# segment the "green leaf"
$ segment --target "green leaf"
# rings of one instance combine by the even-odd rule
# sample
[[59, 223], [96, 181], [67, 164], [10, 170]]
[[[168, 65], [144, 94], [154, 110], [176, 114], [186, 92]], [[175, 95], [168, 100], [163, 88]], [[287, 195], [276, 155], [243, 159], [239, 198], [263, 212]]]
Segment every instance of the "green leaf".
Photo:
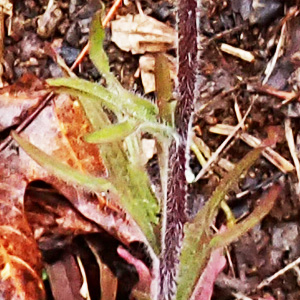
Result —
[[226, 195], [233, 186], [239, 180], [240, 176], [250, 168], [258, 158], [262, 150], [263, 149], [257, 148], [248, 153], [235, 167], [232, 171], [225, 176], [216, 189], [210, 199], [197, 215], [191, 223], [186, 225], [184, 230], [185, 234], [180, 262], [180, 268], [178, 281], [177, 300], [188, 300], [192, 293], [194, 288], [204, 269], [207, 261], [210, 256], [212, 249], [209, 244], [211, 239], [210, 227], [212, 224], [218, 211], [221, 201], [224, 200]]
[[129, 120], [116, 124], [111, 125], [87, 135], [84, 138], [86, 142], [91, 143], [108, 143], [124, 139], [135, 131], [137, 130], [139, 123], [136, 121], [130, 120]]
[[157, 103], [159, 110], [159, 114], [162, 120], [171, 125], [173, 125], [174, 109], [170, 102], [172, 99], [172, 84], [170, 76], [170, 70], [168, 64], [167, 57], [161, 53], [156, 56], [155, 61], [155, 72], [154, 70], [155, 77], [155, 81], [157, 97]]
[[89, 55], [93, 63], [101, 74], [106, 75], [110, 73], [110, 69], [109, 62], [108, 58], [103, 48], [103, 42], [105, 38], [105, 32], [103, 27], [102, 26], [101, 17], [100, 13], [96, 13], [92, 21], [91, 27], [90, 30], [90, 44]]
[[178, 135], [173, 127], [156, 122], [145, 122], [141, 123], [140, 127], [142, 131], [148, 132], [159, 138], [172, 137], [179, 142], [179, 135]]
[[116, 193], [116, 190], [112, 183], [106, 179], [92, 176], [93, 175], [83, 173], [61, 162], [57, 159], [49, 155], [42, 151], [32, 144], [21, 137], [15, 132], [10, 133], [14, 139], [23, 149], [27, 154], [41, 166], [52, 174], [69, 183], [79, 185], [91, 191], [98, 192], [105, 192], [109, 190]]
[[218, 234], [212, 239], [210, 243], [210, 247], [215, 248], [224, 247], [228, 245], [234, 241], [252, 228], [257, 224], [269, 213], [273, 206], [282, 188], [278, 185], [273, 185], [268, 192], [259, 202], [251, 214], [244, 220], [238, 223], [231, 228], [228, 228], [223, 234]]
[[58, 87], [54, 89], [56, 93], [72, 95], [71, 96], [78, 98], [82, 97], [87, 98], [91, 101], [97, 103], [97, 106], [106, 108], [113, 112], [114, 114], [118, 116], [123, 114], [122, 109], [118, 106], [110, 102], [103, 100], [103, 98], [93, 95], [89, 93], [74, 89], [75, 88], [62, 87]]
[[105, 102], [108, 107], [111, 105], [114, 107], [118, 106], [123, 113], [128, 113], [129, 115], [141, 120], [152, 121], [156, 121], [157, 109], [155, 105], [148, 101], [131, 94], [125, 90], [122, 95], [115, 94], [111, 92], [107, 89], [97, 83], [93, 83], [83, 79], [75, 78], [57, 78], [55, 79], [48, 79], [47, 82], [50, 86], [68, 88], [89, 94], [98, 98], [100, 103], [101, 103], [100, 99]]
[[[140, 227], [155, 252], [158, 253], [159, 244], [156, 235], [154, 234], [153, 225], [158, 223], [159, 204], [151, 189], [150, 182], [146, 170], [139, 165], [133, 164], [128, 157], [123, 143], [119, 141], [116, 141], [108, 144], [106, 143], [99, 145], [101, 156], [107, 169], [108, 169], [111, 182], [118, 188], [118, 193], [120, 196], [120, 205], [130, 214]], [[112, 125], [111, 124], [107, 116], [103, 111], [101, 107], [97, 106], [95, 102], [87, 98], [89, 97], [78, 97], [85, 111], [87, 116], [95, 130], [101, 130], [101, 128]]]
[[90, 44], [89, 55], [93, 63], [101, 74], [106, 78], [107, 84], [110, 89], [114, 88], [120, 91], [124, 90], [119, 82], [111, 72], [110, 73], [109, 61], [103, 47], [103, 43], [105, 38], [105, 32], [102, 26], [101, 17], [100, 12], [96, 13], [92, 21], [90, 32]]
[[262, 148], [256, 148], [247, 154], [235, 167], [232, 171], [227, 174], [217, 187], [212, 196], [205, 206], [205, 211], [199, 213], [204, 215], [205, 219], [205, 223], [210, 225], [213, 221], [217, 213], [220, 204], [222, 200], [225, 200], [225, 196], [229, 191], [238, 181], [241, 175], [247, 171], [254, 163], [258, 158], [262, 152]]
[[[95, 132], [86, 137], [90, 141], [97, 142], [110, 141], [110, 143], [103, 143], [99, 144], [101, 156], [108, 171], [110, 180], [114, 186], [118, 187], [118, 193], [120, 197], [120, 204], [133, 218], [141, 228], [153, 249], [158, 253], [159, 245], [158, 240], [154, 232], [153, 226], [158, 223], [159, 204], [151, 189], [151, 185], [146, 170], [140, 163], [138, 157], [140, 150], [140, 135], [134, 132], [137, 123], [140, 130], [153, 131], [155, 135], [169, 136], [174, 134], [171, 128], [157, 122], [158, 108], [150, 102], [136, 95], [125, 90], [110, 71], [107, 57], [103, 49], [104, 31], [100, 24], [100, 18], [98, 14], [94, 19], [92, 25], [90, 41], [90, 57], [96, 66], [105, 78], [107, 83], [107, 88], [95, 83], [80, 79], [69, 78], [49, 79], [48, 84], [56, 87], [59, 92], [67, 92], [78, 97]], [[108, 108], [114, 113], [119, 121], [126, 119], [129, 121], [112, 125], [107, 115], [103, 112], [103, 107]], [[120, 140], [127, 135], [124, 141]]]

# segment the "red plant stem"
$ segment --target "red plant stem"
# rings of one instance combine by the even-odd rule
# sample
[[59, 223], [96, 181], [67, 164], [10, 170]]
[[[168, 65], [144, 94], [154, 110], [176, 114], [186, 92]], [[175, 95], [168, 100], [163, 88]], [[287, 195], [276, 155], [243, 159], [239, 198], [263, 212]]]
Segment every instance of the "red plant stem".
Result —
[[200, 83], [199, 71], [200, 53], [198, 47], [200, 30], [198, 22], [199, 18], [198, 13], [199, 9], [197, 0], [178, 0], [178, 76], [177, 87], [178, 99], [175, 114], [175, 124], [177, 132], [180, 137], [180, 143], [173, 142], [170, 147], [169, 168], [169, 174], [167, 198], [164, 210], [164, 219], [162, 239], [162, 253], [160, 259], [160, 283], [159, 300], [172, 299], [176, 292], [176, 281], [178, 273], [178, 266], [184, 232], [183, 227], [186, 220], [186, 210], [187, 188], [188, 184], [186, 179], [185, 172], [189, 163], [189, 140], [191, 129], [191, 122], [193, 117], [194, 105], [195, 100], [199, 97]]

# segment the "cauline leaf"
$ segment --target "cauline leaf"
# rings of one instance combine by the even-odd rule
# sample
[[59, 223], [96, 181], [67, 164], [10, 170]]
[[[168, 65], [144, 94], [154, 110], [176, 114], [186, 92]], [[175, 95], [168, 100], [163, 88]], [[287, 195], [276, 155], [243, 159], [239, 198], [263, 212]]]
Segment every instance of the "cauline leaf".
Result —
[[40, 165], [46, 169], [51, 173], [56, 176], [66, 181], [66, 182], [75, 184], [84, 187], [90, 191], [101, 192], [105, 192], [110, 189], [112, 192], [116, 192], [115, 187], [107, 180], [103, 178], [93, 176], [79, 171], [61, 162], [57, 159], [49, 155], [42, 151], [32, 144], [24, 139], [15, 132], [12, 132], [12, 136], [30, 157], [36, 161]]

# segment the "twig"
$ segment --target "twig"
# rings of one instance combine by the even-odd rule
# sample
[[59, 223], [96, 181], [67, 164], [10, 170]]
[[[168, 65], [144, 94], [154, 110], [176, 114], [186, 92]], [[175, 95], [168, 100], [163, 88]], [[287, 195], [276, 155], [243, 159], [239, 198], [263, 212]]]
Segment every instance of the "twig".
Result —
[[284, 174], [285, 173], [280, 172], [276, 172], [275, 175], [265, 180], [258, 184], [252, 185], [246, 190], [243, 191], [235, 195], [234, 199], [239, 199], [246, 196], [247, 195], [255, 192], [258, 190], [262, 189], [264, 190], [274, 184], [274, 182], [279, 180]]
[[291, 120], [290, 118], [286, 118], [285, 121], [285, 132], [286, 138], [289, 148], [292, 158], [294, 162], [295, 167], [298, 179], [298, 183], [297, 192], [299, 195], [300, 191], [300, 165], [299, 160], [297, 154], [296, 148], [294, 140], [293, 133], [291, 126]]
[[232, 46], [224, 43], [222, 43], [220, 49], [222, 51], [226, 53], [239, 58], [245, 61], [252, 63], [255, 61], [255, 57], [254, 56], [251, 52], [235, 47]]
[[235, 126], [233, 130], [228, 136], [225, 140], [219, 147], [212, 155], [207, 162], [207, 163], [201, 170], [196, 177], [194, 181], [195, 182], [202, 178], [210, 167], [212, 163], [216, 161], [216, 160], [220, 154], [224, 149], [229, 142], [243, 125], [244, 125], [244, 122], [246, 119], [251, 110], [255, 100], [255, 98], [250, 105], [242, 120]]
[[[44, 98], [36, 108], [31, 115], [30, 115], [25, 119], [20, 124], [15, 131], [15, 132], [19, 133], [23, 131], [38, 115], [44, 108], [49, 102], [52, 98], [54, 94], [55, 93], [51, 92], [44, 97]], [[0, 152], [4, 150], [11, 142], [12, 141], [12, 137], [10, 136], [8, 136], [5, 140], [1, 142], [0, 147]]]
[[139, 0], [135, 0], [135, 3], [138, 10], [139, 14], [144, 16], [145, 15], [142, 9], [142, 8], [141, 4]]
[[[242, 116], [237, 100], [237, 98], [234, 94], [234, 108], [236, 115], [237, 119], [239, 123], [242, 122]], [[244, 130], [245, 130], [245, 126], [243, 123], [242, 128]]]
[[246, 297], [248, 296], [241, 294], [243, 293], [237, 292], [232, 292], [232, 294], [236, 299], [237, 300], [253, 300], [252, 298]]
[[[267, 159], [272, 163], [285, 174], [294, 170], [295, 169], [293, 165], [283, 157], [271, 148], [270, 147], [266, 147], [262, 152], [263, 156]], [[239, 136], [245, 143], [254, 148], [260, 147], [262, 144], [261, 140], [245, 132], [241, 132]], [[224, 124], [219, 124], [214, 126], [210, 127], [209, 131], [218, 134], [227, 135], [231, 134], [235, 127], [230, 125]]]
[[266, 69], [265, 72], [266, 75], [262, 83], [265, 84], [267, 83], [275, 67], [277, 60], [279, 56], [280, 51], [283, 45], [284, 37], [284, 35], [286, 31], [286, 23], [284, 23], [282, 27], [280, 37], [277, 45], [276, 50], [274, 55], [268, 64]]
[[271, 276], [263, 280], [257, 287], [257, 289], [261, 289], [266, 286], [270, 284], [273, 280], [282, 275], [286, 272], [292, 269], [300, 263], [300, 257], [299, 257], [291, 263], [286, 266]]
[[253, 91], [261, 93], [265, 93], [263, 94], [274, 96], [284, 101], [275, 106], [276, 109], [280, 109], [283, 106], [300, 97], [300, 93], [298, 91], [297, 93], [293, 91], [291, 92], [278, 90], [271, 86], [265, 85], [260, 86], [256, 86], [248, 85], [246, 90]]
[[217, 40], [220, 39], [224, 38], [225, 36], [235, 34], [241, 31], [250, 25], [246, 24], [243, 24], [243, 25], [238, 26], [224, 31], [215, 35], [208, 40], [207, 43], [208, 45]]
[[[206, 165], [206, 159], [208, 159], [211, 157], [211, 153], [210, 149], [201, 138], [194, 136], [193, 137], [193, 141], [191, 145], [191, 149], [194, 153], [199, 162], [202, 167]], [[234, 168], [234, 164], [229, 161], [229, 160], [221, 158], [217, 163], [220, 167], [229, 172], [230, 171]]]

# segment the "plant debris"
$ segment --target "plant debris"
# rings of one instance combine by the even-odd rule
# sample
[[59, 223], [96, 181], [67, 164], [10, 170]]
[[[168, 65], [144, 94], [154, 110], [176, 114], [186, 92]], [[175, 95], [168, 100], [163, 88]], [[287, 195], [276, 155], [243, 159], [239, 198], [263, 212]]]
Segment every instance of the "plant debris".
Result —
[[[134, 221], [119, 204], [113, 193], [89, 193], [74, 183], [63, 181], [34, 162], [11, 137], [12, 130], [16, 130], [15, 139], [30, 141], [34, 146], [80, 172], [104, 179], [109, 172], [96, 145], [87, 143], [85, 139], [92, 131], [79, 103], [67, 95], [52, 96], [45, 101], [49, 92], [43, 79], [61, 77], [66, 74], [107, 85], [110, 81], [98, 72], [87, 56], [83, 59], [75, 73], [69, 69], [88, 40], [91, 20], [96, 11], [101, 8], [99, 1], [38, 1], [0, 1], [0, 76], [2, 88], [0, 92], [0, 183], [1, 205], [0, 223], [3, 232], [0, 243], [1, 271], [1, 291], [5, 291], [4, 299], [24, 298], [29, 299], [100, 299], [101, 292], [105, 299], [142, 299], [150, 294], [149, 275], [153, 269], [151, 258], [144, 245], [144, 237]], [[216, 275], [223, 269], [217, 278], [213, 276], [204, 299], [262, 299], [291, 300], [300, 298], [299, 285], [299, 118], [300, 114], [299, 93], [299, 40], [300, 24], [299, 1], [259, 0], [240, 0], [219, 1], [202, 0], [199, 12], [201, 19], [200, 42], [204, 63], [201, 69], [199, 97], [195, 103], [195, 115], [193, 121], [193, 140], [189, 174], [189, 209], [191, 221], [223, 179], [251, 149], [263, 146], [262, 154], [239, 183], [234, 184], [227, 196], [227, 204], [238, 224], [245, 225], [252, 214], [260, 214], [259, 203], [280, 185], [281, 191], [271, 212], [252, 229], [228, 247], [227, 266], [217, 263], [225, 260], [221, 252], [213, 262], [210, 275]], [[159, 84], [155, 83], [155, 60], [159, 52], [168, 58], [172, 80], [176, 77], [175, 49], [176, 43], [175, 4], [169, 0], [127, 2], [117, 11], [115, 20], [108, 24], [104, 46], [109, 57], [111, 69], [126, 89], [147, 95], [152, 101], [157, 90]], [[154, 138], [147, 133], [142, 139], [147, 155], [140, 160], [146, 165], [153, 184], [162, 175], [158, 169], [159, 156], [162, 152]], [[216, 218], [216, 227], [229, 221], [225, 206]], [[117, 119], [110, 113], [112, 127]], [[63, 295], [60, 282], [66, 283]], [[174, 93], [166, 100], [172, 104]], [[195, 177], [201, 172], [201, 178], [195, 183]], [[154, 191], [160, 191], [161, 187], [157, 185]]]

